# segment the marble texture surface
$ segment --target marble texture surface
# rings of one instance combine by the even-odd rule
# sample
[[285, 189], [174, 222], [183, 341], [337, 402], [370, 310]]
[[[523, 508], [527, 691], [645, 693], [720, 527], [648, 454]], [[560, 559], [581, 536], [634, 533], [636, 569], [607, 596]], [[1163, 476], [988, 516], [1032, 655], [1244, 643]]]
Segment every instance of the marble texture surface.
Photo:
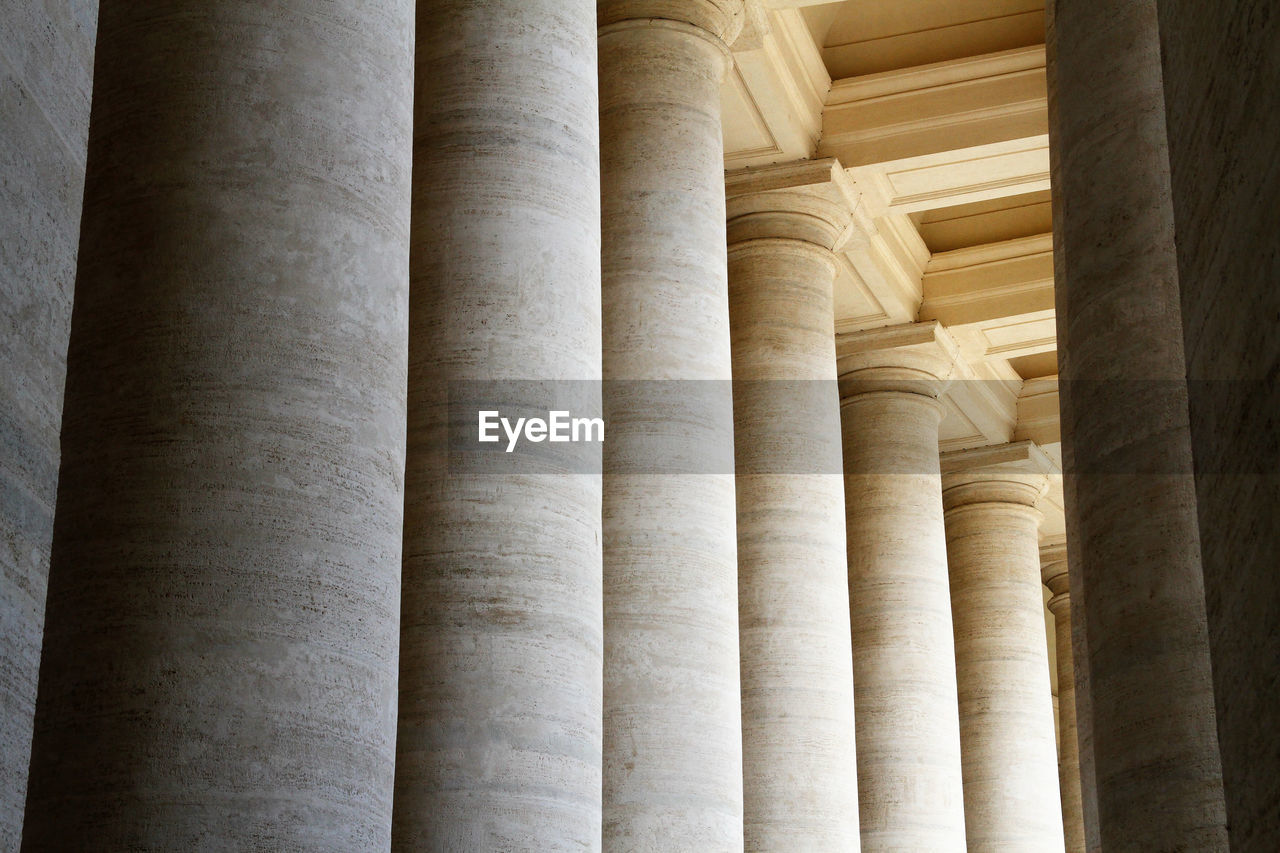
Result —
[[61, 467], [23, 849], [157, 849], [386, 850], [391, 836], [407, 337], [413, 6], [408, 0], [283, 1], [266, 5], [246, 0], [179, 0], [162, 4], [112, 0], [101, 7], [80, 254], [68, 357]]
[[1275, 571], [1280, 562], [1280, 333], [1280, 264], [1275, 211], [1280, 208], [1280, 174], [1276, 167], [1276, 141], [1280, 136], [1280, 112], [1274, 108], [1280, 88], [1280, 14], [1270, 0], [1209, 4], [1186, 0], [1159, 0], [1159, 13], [1180, 289], [1193, 447], [1197, 466], [1196, 491], [1214, 683], [1232, 850], [1260, 852], [1280, 849], [1280, 689], [1275, 663], [1280, 657], [1280, 600]]
[[967, 842], [970, 851], [1063, 851], [1064, 840], [1048, 657], [1045, 640], [1038, 543], [1041, 514], [1035, 507], [1049, 486], [1046, 474], [987, 463], [989, 448], [943, 454], [943, 487], [959, 707]]
[[[845, 497], [854, 674], [861, 839], [863, 851], [931, 850], [962, 851], [966, 849], [955, 661], [937, 436], [943, 411], [937, 396], [945, 389], [953, 364], [935, 345], [937, 332], [928, 323], [910, 327], [839, 336], [837, 343], [845, 475]], [[891, 345], [899, 331], [926, 344]]]
[[1058, 762], [1065, 850], [1069, 853], [1085, 853], [1086, 844], [1081, 787], [1081, 774], [1078, 729], [1077, 697], [1067, 555], [1065, 543], [1043, 545], [1040, 551], [1042, 580], [1053, 595], [1046, 604], [1053, 617], [1057, 672], [1059, 719]]
[[[604, 452], [604, 848], [614, 851], [674, 850], [733, 851], [743, 847], [741, 703], [738, 634], [736, 505], [732, 471], [733, 409], [727, 383], [731, 376], [720, 85], [729, 64], [726, 46], [740, 2], [604, 2], [599, 5], [602, 193], [604, 411], [611, 430]], [[690, 408], [682, 382], [666, 380], [710, 380], [722, 382], [726, 392]], [[680, 447], [689, 448], [699, 462], [724, 456], [723, 473], [690, 473], [682, 460]], [[614, 394], [617, 380], [649, 380], [641, 394]]]
[[600, 376], [600, 208], [595, 9], [592, 0], [433, 0], [419, 3], [413, 221], [409, 418], [400, 707], [393, 850], [599, 850], [601, 810], [601, 487], [599, 474], [569, 474], [543, 468], [487, 469], [482, 458], [452, 458], [447, 454], [450, 384], [473, 380], [598, 380]]
[[729, 298], [733, 356], [743, 734], [745, 849], [749, 851], [859, 850], [856, 742], [841, 450], [840, 407], [836, 378], [832, 292], [837, 260], [832, 250], [849, 219], [837, 206], [826, 221], [793, 204], [785, 194], [767, 193], [763, 198], [730, 200]]
[[1112, 0], [1095, 4], [1053, 2], [1051, 136], [1058, 203], [1054, 225], [1063, 274], [1056, 282], [1063, 448], [1072, 575], [1078, 574], [1083, 596], [1072, 596], [1084, 619], [1088, 648], [1091, 736], [1100, 840], [1103, 849], [1167, 849], [1226, 850], [1227, 841], [1202, 576], [1176, 257], [1155, 0]]

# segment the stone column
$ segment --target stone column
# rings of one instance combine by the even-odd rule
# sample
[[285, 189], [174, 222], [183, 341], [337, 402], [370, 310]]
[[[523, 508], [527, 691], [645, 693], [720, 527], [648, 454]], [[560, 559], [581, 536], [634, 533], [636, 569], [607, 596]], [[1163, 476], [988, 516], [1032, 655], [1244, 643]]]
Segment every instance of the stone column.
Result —
[[733, 354], [743, 734], [745, 848], [750, 851], [858, 850], [857, 779], [839, 403], [836, 375], [832, 289], [837, 268], [836, 249], [849, 233], [851, 197], [846, 193], [844, 168], [831, 160], [744, 172], [728, 176], [729, 296]]
[[920, 323], [838, 336], [837, 349], [842, 403], [848, 552], [855, 692], [861, 837], [863, 851], [934, 850], [965, 851], [965, 834], [955, 662], [938, 449], [942, 405], [938, 400], [955, 366], [956, 345], [938, 323]]
[[0, 850], [17, 850], [20, 838], [32, 733], [59, 460], [59, 434], [84, 177], [97, 7], [97, 0], [56, 3], [5, 3], [0, 17], [0, 209], [0, 389], [0, 585]]
[[943, 454], [942, 467], [962, 746], [966, 835], [971, 851], [1062, 851], [1064, 847], [1052, 697], [1039, 566], [1038, 529], [1042, 516], [1035, 506], [1047, 489], [1052, 462], [1030, 441]]
[[733, 435], [723, 164], [719, 88], [729, 62], [727, 47], [742, 24], [742, 0], [600, 0], [600, 63], [605, 411], [610, 433], [605, 447], [604, 536], [605, 629], [604, 700], [604, 845], [610, 850], [736, 850], [742, 847], [742, 778]]
[[[537, 407], [542, 415], [585, 385], [598, 394], [600, 351], [598, 111], [594, 0], [419, 0], [418, 12], [409, 410], [401, 680], [394, 838], [395, 850], [599, 850], [601, 810], [601, 536], [598, 446], [593, 447], [596, 470], [560, 470], [518, 453], [507, 468], [488, 466], [494, 457], [446, 455], [450, 394], [488, 380], [543, 380], [504, 384], [492, 404]], [[458, 413], [475, 431], [479, 409]]]
[[1052, 4], [1048, 48], [1051, 59], [1050, 132], [1057, 208], [1054, 224], [1060, 274], [1056, 280], [1067, 530], [1072, 546], [1071, 575], [1078, 574], [1083, 596], [1072, 596], [1084, 615], [1092, 709], [1092, 748], [1101, 848], [1226, 850], [1227, 832], [1207, 632], [1190, 429], [1156, 0], [1108, 0], [1096, 3], [1057, 1]]
[[1047, 605], [1054, 619], [1059, 711], [1058, 766], [1066, 853], [1084, 853], [1086, 849], [1082, 804], [1079, 745], [1078, 741], [1075, 678], [1072, 642], [1072, 629], [1067, 556], [1065, 543], [1046, 544], [1040, 550], [1042, 583], [1053, 593]]
[[23, 849], [158, 849], [386, 850], [391, 828], [405, 407], [413, 5], [407, 0], [342, 0], [320, 6], [307, 0], [176, 0], [160, 4], [105, 0], [101, 7], [79, 266], [67, 368], [62, 462]]

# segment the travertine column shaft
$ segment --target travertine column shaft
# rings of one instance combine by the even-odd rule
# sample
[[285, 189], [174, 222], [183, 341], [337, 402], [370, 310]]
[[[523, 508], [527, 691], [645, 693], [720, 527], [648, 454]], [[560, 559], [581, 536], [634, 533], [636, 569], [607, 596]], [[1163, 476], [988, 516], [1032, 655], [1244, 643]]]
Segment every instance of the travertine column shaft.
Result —
[[59, 432], [83, 189], [97, 0], [75, 0], [61, 3], [6, 2], [0, 10], [0, 216], [0, 744], [0, 850], [18, 849], [29, 762], [59, 462]]
[[943, 411], [938, 399], [951, 366], [935, 350], [954, 355], [954, 345], [935, 323], [840, 336], [837, 343], [840, 366], [861, 833], [863, 851], [966, 850], [955, 664], [938, 449], [939, 427]]
[[[1049, 484], [1044, 473], [1015, 469], [1034, 468], [1038, 449], [1022, 443], [947, 454], [942, 457], [952, 613], [954, 622], [967, 841], [969, 850], [1047, 853], [1064, 849], [1057, 767], [1057, 751], [1039, 565], [1038, 530], [1042, 514], [1034, 507]], [[996, 462], [1006, 453], [1019, 455], [1019, 462]]]
[[1207, 633], [1192, 455], [1160, 51], [1155, 0], [1055, 1], [1052, 9], [1049, 50], [1052, 58], [1051, 132], [1057, 213], [1054, 224], [1062, 274], [1056, 279], [1065, 475], [1072, 575], [1079, 575], [1089, 658], [1091, 729], [1101, 846], [1104, 850], [1165, 849], [1226, 850], [1227, 834]]
[[62, 461], [24, 840], [26, 850], [155, 849], [386, 850], [391, 829], [405, 404], [413, 8], [408, 0], [279, 1], [175, 0], [162, 4], [104, 0], [101, 5], [79, 268], [68, 358]]
[[699, 0], [685, 3], [600, 0], [600, 49], [605, 411], [610, 433], [605, 448], [604, 845], [614, 853], [631, 850], [741, 850], [742, 843], [742, 782], [733, 439], [724, 195], [719, 87], [728, 62], [726, 43], [740, 24], [741, 0]]
[[[595, 0], [419, 0], [415, 126], [409, 418], [400, 707], [393, 848], [397, 850], [597, 850], [600, 844], [601, 665], [602, 661], [600, 475], [513, 463], [509, 470], [487, 468], [481, 457], [446, 457], [450, 383], [491, 380], [546, 380], [538, 386], [512, 383], [513, 403], [554, 408], [560, 390], [595, 385], [600, 376], [599, 197]], [[460, 413], [474, 426], [478, 411]]]
[[1073, 657], [1071, 611], [1066, 549], [1064, 544], [1042, 546], [1040, 553], [1042, 581], [1052, 594], [1047, 605], [1054, 619], [1059, 708], [1059, 735], [1058, 766], [1066, 853], [1086, 853], [1082, 804], [1079, 745], [1078, 740], [1074, 661]]
[[858, 850], [857, 785], [839, 401], [836, 380], [832, 289], [837, 263], [832, 248], [842, 234], [840, 209], [834, 205], [826, 218], [814, 214], [818, 200], [781, 194], [761, 194], [729, 202], [729, 293], [733, 353], [743, 734], [745, 847], [749, 851]]

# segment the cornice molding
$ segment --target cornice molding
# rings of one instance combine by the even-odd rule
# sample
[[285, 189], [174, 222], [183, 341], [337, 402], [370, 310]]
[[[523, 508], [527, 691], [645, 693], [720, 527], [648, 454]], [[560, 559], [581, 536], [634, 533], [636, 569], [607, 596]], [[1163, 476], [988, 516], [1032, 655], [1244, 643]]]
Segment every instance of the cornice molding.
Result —
[[964, 268], [969, 268], [1029, 257], [1052, 256], [1053, 246], [1053, 234], [1047, 233], [1008, 240], [982, 244], [933, 254], [926, 268], [926, 273], [935, 273]]
[[956, 374], [959, 357], [959, 348], [946, 330], [939, 323], [912, 323], [836, 335], [837, 369], [842, 401], [866, 393], [889, 391], [916, 394], [938, 399]]
[[[747, 27], [732, 47], [734, 64], [729, 80], [730, 88], [726, 93], [731, 127], [736, 116], [739, 129], [737, 136], [730, 130], [726, 138], [725, 166], [730, 169], [812, 157], [822, 130], [822, 115], [831, 81], [799, 11], [794, 9], [767, 10], [755, 1], [748, 4]], [[750, 131], [742, 130], [744, 120]]]
[[1058, 376], [1031, 379], [1023, 384], [1017, 402], [1017, 425], [1014, 432], [1014, 439], [1034, 441], [1042, 445], [1061, 442]]
[[1046, 49], [1044, 44], [998, 52], [833, 81], [827, 103], [837, 105], [961, 84], [1039, 69], [1042, 73], [1046, 65]]
[[980, 504], [1009, 504], [1034, 509], [1048, 492], [1050, 475], [1060, 472], [1054, 460], [1032, 442], [1021, 441], [1005, 444], [944, 453], [940, 457], [944, 506], [949, 511]]
[[726, 195], [729, 243], [731, 247], [749, 241], [763, 239], [788, 239], [805, 241], [832, 251], [837, 250], [849, 240], [853, 231], [853, 213], [858, 204], [858, 197], [844, 169], [837, 161], [828, 159], [740, 170], [726, 174]]
[[731, 45], [742, 31], [747, 19], [745, 0], [599, 0], [597, 7], [597, 22], [601, 30], [629, 21], [658, 20], [687, 24], [702, 30], [726, 45]]
[[1049, 475], [1060, 473], [1056, 462], [1032, 441], [1017, 441], [1003, 444], [949, 452], [941, 455], [941, 469], [943, 474], [974, 475], [1011, 472]]

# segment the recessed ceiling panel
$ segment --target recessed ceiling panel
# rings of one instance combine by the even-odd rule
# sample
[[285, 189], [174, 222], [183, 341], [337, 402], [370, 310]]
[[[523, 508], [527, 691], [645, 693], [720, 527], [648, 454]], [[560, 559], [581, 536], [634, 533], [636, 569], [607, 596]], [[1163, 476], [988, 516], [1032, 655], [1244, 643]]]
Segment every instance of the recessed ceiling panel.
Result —
[[968, 247], [1028, 237], [1051, 232], [1052, 224], [1050, 191], [1037, 192], [927, 211], [915, 215], [920, 234], [931, 253], [945, 252]]
[[1009, 359], [1009, 364], [1024, 380], [1028, 380], [1042, 377], [1057, 375], [1058, 371], [1056, 350]]
[[837, 6], [818, 6], [805, 11], [812, 30], [822, 38], [823, 56], [833, 80], [853, 77], [1040, 44], [1045, 41], [1045, 0], [849, 0]]

